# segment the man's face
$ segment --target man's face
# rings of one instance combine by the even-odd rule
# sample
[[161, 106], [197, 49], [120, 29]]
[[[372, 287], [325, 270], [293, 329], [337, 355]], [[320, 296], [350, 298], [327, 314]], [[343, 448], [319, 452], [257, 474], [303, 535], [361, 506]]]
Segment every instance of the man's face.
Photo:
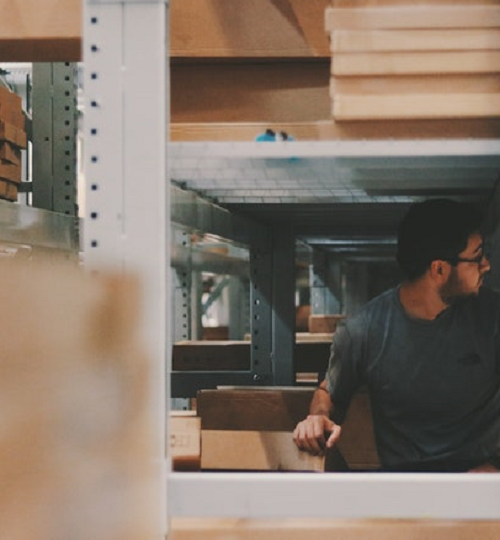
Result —
[[451, 265], [450, 273], [446, 283], [443, 284], [439, 292], [443, 302], [449, 305], [461, 299], [477, 295], [482, 284], [486, 273], [490, 270], [490, 264], [483, 252], [483, 238], [479, 233], [475, 233], [469, 236], [467, 247], [459, 255], [456, 262]]

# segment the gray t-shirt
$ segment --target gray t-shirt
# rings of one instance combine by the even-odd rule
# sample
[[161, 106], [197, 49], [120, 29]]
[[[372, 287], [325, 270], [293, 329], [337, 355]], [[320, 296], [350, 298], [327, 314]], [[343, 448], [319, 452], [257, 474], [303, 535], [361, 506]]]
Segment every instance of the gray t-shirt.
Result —
[[456, 471], [465, 470], [485, 461], [500, 450], [500, 294], [483, 287], [478, 296], [469, 298], [447, 309], [433, 321], [410, 318], [399, 301], [398, 288], [391, 289], [371, 301], [355, 316], [347, 320], [346, 325], [338, 329], [333, 340], [329, 367], [326, 376], [328, 388], [335, 408], [334, 421], [342, 424], [353, 393], [362, 385], [366, 385], [370, 393], [375, 434], [379, 457], [384, 470], [415, 470]]

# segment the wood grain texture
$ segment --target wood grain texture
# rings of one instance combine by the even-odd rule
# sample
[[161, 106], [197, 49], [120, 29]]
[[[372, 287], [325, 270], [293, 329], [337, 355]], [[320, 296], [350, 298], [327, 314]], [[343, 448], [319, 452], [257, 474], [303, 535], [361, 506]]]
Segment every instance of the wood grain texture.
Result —
[[326, 9], [325, 16], [325, 27], [328, 32], [338, 29], [371, 29], [375, 28], [382, 29], [397, 28], [401, 29], [452, 28], [492, 28], [500, 26], [500, 5], [465, 5], [455, 4], [451, 5], [429, 4], [412, 5], [382, 6], [377, 7], [365, 6], [339, 8], [334, 6]]

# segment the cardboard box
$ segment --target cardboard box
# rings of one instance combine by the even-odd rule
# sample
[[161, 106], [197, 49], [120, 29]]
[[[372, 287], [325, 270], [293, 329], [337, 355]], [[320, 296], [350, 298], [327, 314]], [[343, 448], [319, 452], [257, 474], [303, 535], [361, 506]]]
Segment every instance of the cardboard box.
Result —
[[16, 183], [21, 183], [21, 177], [22, 169], [20, 165], [14, 164], [4, 160], [0, 158], [0, 179], [5, 180]]
[[17, 184], [7, 181], [0, 179], [0, 198], [6, 200], [13, 201], [17, 201], [18, 191]]
[[[197, 399], [197, 412], [201, 419], [202, 437], [202, 467], [225, 469], [240, 468], [229, 444], [236, 444], [236, 448], [245, 449], [248, 443], [256, 454], [245, 455], [241, 464], [246, 467], [251, 463], [252, 455], [259, 456], [254, 463], [256, 469], [267, 463], [269, 467], [286, 464], [291, 467], [313, 467], [315, 471], [321, 468], [317, 462], [310, 462], [294, 455], [295, 450], [288, 447], [289, 438], [297, 424], [308, 415], [314, 388], [233, 388], [199, 391]], [[328, 471], [361, 470], [367, 471], [376, 470], [380, 467], [374, 438], [369, 398], [366, 390], [362, 389], [354, 396], [346, 419], [343, 425], [342, 437], [335, 452], [327, 454], [323, 468]], [[286, 461], [280, 461], [278, 448], [287, 454]], [[282, 435], [264, 435], [265, 432], [282, 433]], [[271, 456], [266, 463], [264, 455]], [[242, 436], [239, 432], [246, 432]], [[204, 456], [207, 451], [206, 462]]]
[[259, 388], [235, 388], [211, 390], [199, 390], [197, 397], [197, 413], [200, 417], [202, 430], [236, 430], [259, 431], [285, 431], [292, 432], [298, 422], [307, 416], [314, 388], [275, 388], [271, 387]]
[[21, 148], [26, 148], [27, 144], [27, 138], [26, 133], [22, 130], [9, 123], [0, 120], [0, 140], [9, 142], [16, 147]]
[[14, 126], [19, 129], [24, 130], [25, 124], [24, 115], [22, 109], [22, 102], [20, 96], [0, 85], [0, 119]]
[[312, 334], [322, 334], [327, 333], [333, 334], [336, 330], [338, 323], [345, 319], [345, 315], [321, 314], [310, 314], [308, 322], [309, 332]]
[[313, 456], [305, 452], [301, 452], [294, 443], [291, 432], [276, 431], [212, 430], [201, 430], [202, 447], [201, 466], [203, 470], [248, 470], [271, 471], [304, 471], [323, 472], [325, 468], [325, 458], [320, 456]]
[[169, 436], [168, 453], [171, 457], [173, 470], [180, 471], [195, 471], [200, 469], [201, 463], [201, 420], [194, 411], [172, 411], [170, 414], [170, 420], [167, 428], [167, 432]]
[[0, 141], [0, 159], [6, 162], [21, 166], [21, 150], [13, 145], [13, 144], [7, 141]]

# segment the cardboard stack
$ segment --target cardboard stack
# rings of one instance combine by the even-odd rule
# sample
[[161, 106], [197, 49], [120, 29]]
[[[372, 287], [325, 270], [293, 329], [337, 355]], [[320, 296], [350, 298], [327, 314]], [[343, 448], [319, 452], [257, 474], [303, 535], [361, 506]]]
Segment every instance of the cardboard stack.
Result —
[[329, 33], [332, 56], [330, 94], [333, 101], [332, 112], [335, 121], [411, 120], [462, 119], [500, 117], [500, 4], [486, 0], [469, 1], [427, 0], [416, 3], [403, 0], [387, 0], [377, 2], [338, 0], [326, 12], [326, 29]]
[[21, 161], [21, 149], [26, 148], [27, 140], [25, 129], [25, 122], [22, 107], [21, 99], [17, 94], [0, 85], [0, 198], [12, 201], [17, 201], [18, 186], [21, 181], [22, 164]]

